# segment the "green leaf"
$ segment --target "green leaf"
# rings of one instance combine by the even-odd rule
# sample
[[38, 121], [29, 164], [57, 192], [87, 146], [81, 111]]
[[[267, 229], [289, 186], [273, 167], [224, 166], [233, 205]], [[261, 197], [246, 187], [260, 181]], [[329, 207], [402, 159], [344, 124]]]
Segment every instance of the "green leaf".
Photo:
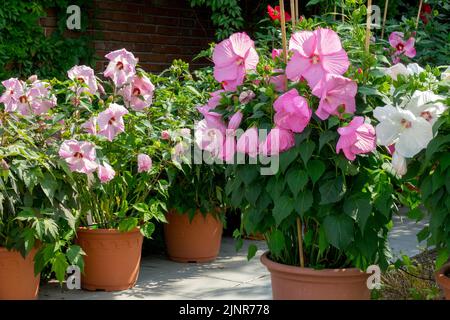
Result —
[[153, 233], [155, 229], [155, 225], [151, 222], [149, 222], [141, 226], [140, 230], [144, 237], [151, 239]]
[[291, 163], [297, 158], [298, 154], [298, 149], [296, 148], [292, 148], [287, 151], [284, 152], [279, 155], [279, 161], [280, 165], [281, 173], [284, 173]]
[[67, 258], [70, 263], [70, 264], [78, 266], [82, 272], [84, 269], [84, 264], [83, 255], [85, 255], [85, 253], [81, 248], [80, 246], [76, 245], [71, 245], [66, 252], [66, 254]]
[[138, 223], [138, 219], [134, 217], [129, 217], [122, 219], [119, 223], [118, 228], [120, 232], [127, 232], [132, 230], [137, 227]]
[[291, 214], [294, 209], [294, 205], [293, 200], [289, 197], [284, 195], [280, 197], [277, 201], [274, 201], [275, 205], [272, 213], [274, 218], [277, 225], [277, 226], [280, 225], [283, 220]]
[[279, 230], [278, 229], [271, 233], [271, 235], [268, 244], [270, 252], [274, 255], [277, 256], [281, 254], [285, 247], [285, 241], [283, 233]]
[[145, 203], [136, 203], [138, 204], [134, 204], [133, 207], [136, 210], [143, 213], [150, 211], [149, 206]]
[[304, 190], [303, 192], [299, 194], [295, 201], [295, 209], [298, 214], [302, 217], [303, 217], [305, 212], [306, 212], [312, 207], [313, 201], [313, 195], [311, 191], [309, 190]]
[[251, 260], [256, 254], [258, 249], [256, 245], [252, 244], [248, 247], [247, 261]]
[[300, 155], [305, 165], [306, 166], [308, 162], [314, 151], [315, 147], [315, 143], [312, 141], [308, 141], [304, 142], [300, 145], [299, 150]]
[[307, 4], [306, 6], [309, 7], [307, 6], [315, 5], [323, 1], [324, 0], [310, 0]]
[[323, 146], [329, 142], [337, 137], [337, 133], [333, 131], [327, 131], [320, 135], [319, 142], [319, 152], [322, 150]]
[[344, 212], [358, 222], [359, 227], [363, 235], [368, 217], [372, 214], [372, 206], [370, 200], [371, 199], [367, 197], [361, 198], [351, 197], [345, 200], [343, 208]]
[[319, 160], [312, 160], [308, 163], [307, 167], [308, 173], [314, 185], [316, 183], [325, 171], [325, 165], [323, 161]]
[[58, 183], [49, 173], [45, 173], [43, 178], [41, 179], [40, 184], [42, 189], [44, 193], [51, 202], [53, 202], [53, 197], [54, 199], [55, 192], [58, 188]]
[[297, 168], [291, 168], [288, 172], [286, 176], [287, 176], [287, 181], [288, 185], [294, 196], [296, 198], [301, 189], [302, 190], [303, 190], [308, 181], [308, 176], [306, 172]]
[[424, 213], [422, 211], [419, 207], [416, 207], [416, 208], [409, 210], [407, 214], [408, 218], [413, 220], [420, 221], [424, 217]]
[[241, 165], [243, 166], [239, 166], [237, 172], [240, 178], [244, 183], [245, 185], [249, 185], [251, 183], [258, 177], [259, 173], [258, 166], [254, 165]]
[[337, 177], [336, 179], [330, 180], [323, 184], [319, 189], [319, 191], [321, 195], [321, 201], [320, 203], [321, 205], [333, 203], [337, 202], [342, 199], [346, 191], [345, 186], [343, 183], [343, 181], [342, 177]]
[[449, 255], [446, 249], [444, 248], [440, 250], [439, 249], [438, 256], [436, 259], [436, 269], [440, 269], [447, 261], [449, 257]]
[[417, 239], [419, 243], [425, 240], [429, 237], [430, 233], [429, 227], [427, 226], [425, 226], [422, 230], [417, 233]]
[[329, 242], [338, 249], [343, 250], [353, 241], [354, 232], [353, 231], [353, 222], [351, 218], [344, 214], [339, 215], [330, 215], [326, 217], [323, 222], [326, 234], [326, 237]]
[[327, 240], [325, 230], [323, 226], [321, 226], [319, 230], [319, 256], [321, 256], [327, 248], [329, 245], [328, 241]]
[[52, 270], [55, 274], [56, 278], [59, 282], [63, 282], [65, 279], [67, 267], [69, 266], [67, 262], [66, 257], [63, 253], [59, 252], [58, 252], [52, 260]]
[[245, 187], [245, 196], [249, 203], [253, 205], [256, 205], [256, 203], [260, 194], [262, 189], [262, 185], [260, 184], [254, 184], [250, 186], [249, 185], [246, 189]]

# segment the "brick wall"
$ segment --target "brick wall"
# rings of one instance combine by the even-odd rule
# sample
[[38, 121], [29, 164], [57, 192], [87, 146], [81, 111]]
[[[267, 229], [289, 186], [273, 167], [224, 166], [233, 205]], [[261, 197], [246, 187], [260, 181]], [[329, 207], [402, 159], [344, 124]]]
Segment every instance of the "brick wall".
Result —
[[[132, 51], [139, 60], [142, 67], [148, 72], [159, 72], [166, 68], [177, 57], [190, 63], [193, 68], [207, 64], [206, 60], [192, 62], [192, 58], [214, 40], [214, 31], [211, 25], [208, 12], [197, 8], [192, 9], [187, 0], [134, 0], [130, 1], [108, 0], [94, 0], [95, 9], [88, 14], [94, 18], [89, 22], [90, 26], [89, 32], [95, 37], [94, 45], [97, 54], [100, 59], [97, 63], [96, 70], [102, 70], [105, 66], [104, 55], [111, 51], [122, 48]], [[41, 24], [45, 29], [46, 34], [50, 34], [54, 30], [56, 23], [56, 13], [50, 9], [47, 17], [41, 19]], [[76, 36], [76, 32], [68, 32], [68, 36]]]

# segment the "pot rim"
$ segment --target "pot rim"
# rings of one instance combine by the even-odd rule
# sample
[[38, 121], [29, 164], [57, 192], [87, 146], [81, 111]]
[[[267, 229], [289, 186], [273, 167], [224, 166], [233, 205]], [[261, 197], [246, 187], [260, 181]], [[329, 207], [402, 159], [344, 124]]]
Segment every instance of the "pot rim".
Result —
[[125, 232], [121, 232], [117, 229], [111, 228], [103, 229], [105, 228], [93, 229], [86, 227], [78, 227], [77, 230], [77, 235], [78, 233], [95, 234], [130, 234], [140, 232], [140, 230], [137, 226], [135, 229]]
[[436, 279], [438, 283], [446, 287], [450, 287], [450, 275], [445, 275], [450, 273], [450, 263], [448, 263], [443, 266], [442, 265], [441, 269], [436, 272]]
[[357, 268], [346, 268], [324, 269], [318, 269], [303, 267], [288, 265], [283, 264], [272, 261], [268, 256], [271, 251], [266, 251], [260, 258], [262, 264], [268, 268], [271, 273], [273, 271], [277, 272], [295, 274], [303, 276], [320, 277], [326, 276], [327, 277], [340, 277], [363, 276], [365, 277], [370, 275]]

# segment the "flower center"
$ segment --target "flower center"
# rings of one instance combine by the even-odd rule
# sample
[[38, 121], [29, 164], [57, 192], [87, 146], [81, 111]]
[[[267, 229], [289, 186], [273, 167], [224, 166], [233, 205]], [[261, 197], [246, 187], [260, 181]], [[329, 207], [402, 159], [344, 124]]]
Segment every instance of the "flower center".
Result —
[[244, 59], [241, 57], [237, 57], [236, 60], [236, 64], [238, 65], [242, 65], [244, 63]]
[[321, 58], [317, 55], [313, 55], [310, 61], [311, 61], [312, 64], [316, 64], [319, 63], [320, 59]]
[[207, 134], [210, 138], [214, 138], [216, 134], [214, 130], [209, 130]]
[[133, 93], [134, 96], [139, 96], [141, 93], [140, 89], [138, 88], [134, 88]]
[[115, 117], [111, 117], [109, 121], [108, 122], [109, 125], [113, 125], [116, 120]]
[[428, 121], [431, 121], [433, 117], [432, 118], [432, 114], [428, 111], [421, 112], [421, 117]]
[[398, 43], [400, 44], [397, 44], [396, 49], [399, 51], [403, 51], [404, 49], [404, 45], [402, 43]]
[[27, 102], [28, 101], [26, 96], [24, 95], [19, 98], [20, 103], [24, 103], [23, 104]]
[[401, 125], [405, 128], [411, 128], [412, 125], [411, 122], [405, 119], [402, 119], [401, 121]]
[[75, 152], [74, 155], [75, 158], [82, 159], [83, 158], [83, 154], [79, 152]]
[[118, 61], [116, 65], [117, 69], [122, 70], [124, 67], [123, 63], [120, 61]]
[[84, 83], [85, 82], [83, 78], [82, 77], [78, 77], [77, 79], [80, 83]]
[[10, 91], [10, 95], [13, 95], [14, 94], [14, 90], [11, 89]]

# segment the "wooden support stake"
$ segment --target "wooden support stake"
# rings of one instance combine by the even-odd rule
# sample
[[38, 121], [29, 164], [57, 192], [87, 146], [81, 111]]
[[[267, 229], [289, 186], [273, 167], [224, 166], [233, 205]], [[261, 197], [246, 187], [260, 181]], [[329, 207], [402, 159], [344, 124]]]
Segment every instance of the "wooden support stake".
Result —
[[371, 20], [372, 7], [371, 9], [372, 4], [372, 0], [368, 0], [367, 3], [367, 10], [366, 29], [365, 48], [366, 53], [369, 53], [370, 40], [370, 36], [371, 32], [370, 33], [371, 22], [372, 18]]
[[304, 259], [303, 246], [302, 227], [302, 223], [300, 218], [297, 218], [297, 227], [298, 241], [299, 255], [300, 261], [300, 265], [303, 269], [304, 267]]
[[291, 18], [293, 30], [295, 29], [296, 22], [295, 11], [295, 0], [290, 0], [290, 4]]
[[418, 12], [416, 20], [415, 28], [417, 29], [418, 27], [420, 15], [422, 9], [423, 1], [424, 0], [420, 0]]
[[384, 13], [383, 18], [382, 28], [381, 35], [381, 39], [383, 39], [384, 35], [385, 26], [387, 14], [388, 4], [389, 4], [389, 0], [386, 0], [385, 3]]
[[296, 23], [300, 22], [299, 21], [299, 0], [295, 0], [295, 9]]

